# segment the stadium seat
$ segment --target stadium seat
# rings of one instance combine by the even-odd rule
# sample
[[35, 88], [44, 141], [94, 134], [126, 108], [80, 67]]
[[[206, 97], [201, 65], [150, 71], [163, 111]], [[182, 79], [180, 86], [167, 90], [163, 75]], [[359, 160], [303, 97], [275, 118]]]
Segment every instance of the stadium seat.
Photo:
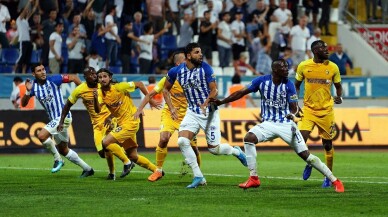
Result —
[[217, 66], [213, 66], [215, 67], [212, 67], [215, 75], [218, 76], [222, 76], [223, 74], [222, 68]]
[[12, 73], [13, 71], [13, 66], [5, 65], [0, 65], [0, 73]]
[[173, 50], [177, 48], [177, 40], [175, 35], [163, 35], [159, 38], [159, 42], [158, 40], [161, 49], [164, 50]]
[[15, 65], [19, 57], [19, 50], [15, 48], [5, 48], [3, 49], [2, 50], [1, 61], [3, 64], [10, 65]]
[[109, 69], [112, 73], [117, 74], [122, 74], [122, 70], [120, 66], [109, 66]]
[[229, 76], [233, 76], [235, 74], [235, 70], [234, 67], [224, 67], [223, 75]]
[[33, 50], [32, 52], [31, 59], [31, 63], [38, 63], [42, 60], [40, 59], [42, 50]]

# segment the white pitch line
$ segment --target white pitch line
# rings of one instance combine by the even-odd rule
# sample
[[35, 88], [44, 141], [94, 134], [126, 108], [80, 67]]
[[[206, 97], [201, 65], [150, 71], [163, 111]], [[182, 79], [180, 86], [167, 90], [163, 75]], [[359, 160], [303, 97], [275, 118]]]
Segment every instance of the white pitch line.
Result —
[[[370, 181], [350, 180], [353, 179], [388, 179], [388, 177], [340, 177], [342, 181], [347, 182], [355, 183], [372, 184], [379, 184], [388, 185], [388, 181]], [[15, 167], [0, 167], [0, 169], [17, 170], [27, 170], [46, 171], [50, 172], [50, 168], [35, 168]], [[206, 173], [205, 173], [203, 174], [206, 176], [227, 177], [238, 177], [245, 178], [248, 176], [244, 175], [220, 174]], [[301, 178], [299, 177], [283, 177], [265, 176], [261, 176], [261, 178], [271, 179], [290, 180], [301, 180]], [[81, 171], [78, 169], [67, 169], [63, 168], [60, 170], [65, 171]], [[131, 173], [151, 173], [148, 171], [131, 171]], [[168, 172], [166, 174], [182, 175], [178, 172]], [[311, 181], [322, 181], [322, 179], [312, 178], [308, 179]], [[97, 172], [107, 172], [104, 170], [94, 170]]]

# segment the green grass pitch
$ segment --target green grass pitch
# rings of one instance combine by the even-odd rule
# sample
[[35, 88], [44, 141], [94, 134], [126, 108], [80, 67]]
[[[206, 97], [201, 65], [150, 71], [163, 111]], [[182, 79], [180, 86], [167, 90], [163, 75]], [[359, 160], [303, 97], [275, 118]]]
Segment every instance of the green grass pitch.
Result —
[[[333, 188], [325, 189], [321, 188], [323, 176], [314, 169], [309, 181], [303, 181], [301, 177], [305, 164], [293, 151], [258, 152], [258, 165], [261, 182], [260, 188], [243, 190], [236, 186], [248, 178], [249, 172], [237, 159], [231, 156], [214, 156], [202, 150], [202, 170], [209, 185], [193, 189], [184, 188], [192, 182], [191, 170], [182, 178], [180, 174], [183, 157], [180, 152], [169, 152], [164, 167], [166, 174], [162, 179], [154, 183], [146, 181], [150, 173], [137, 165], [128, 177], [114, 181], [106, 181], [107, 171], [106, 162], [95, 153], [78, 153], [82, 158], [95, 169], [95, 176], [80, 179], [81, 169], [66, 159], [66, 164], [59, 173], [51, 174], [52, 158], [49, 154], [0, 155], [0, 216], [117, 216], [156, 217], [167, 216], [193, 216], [197, 217], [208, 216], [234, 216], [238, 217], [251, 216], [388, 216], [388, 151], [340, 151], [335, 153], [334, 174], [342, 180], [345, 186], [345, 193], [336, 193]], [[116, 158], [116, 176], [118, 177], [123, 166]], [[143, 155], [155, 162], [155, 153], [149, 152]], [[324, 161], [323, 150], [312, 151]]]

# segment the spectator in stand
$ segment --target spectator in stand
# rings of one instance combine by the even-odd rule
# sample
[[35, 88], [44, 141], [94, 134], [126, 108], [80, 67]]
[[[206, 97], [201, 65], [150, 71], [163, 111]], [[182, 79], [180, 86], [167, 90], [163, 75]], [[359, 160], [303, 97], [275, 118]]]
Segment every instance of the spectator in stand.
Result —
[[95, 49], [92, 49], [90, 53], [85, 59], [87, 63], [87, 67], [92, 67], [97, 71], [102, 68], [103, 63], [101, 62], [103, 61], [101, 55], [100, 57]]
[[61, 34], [63, 30], [63, 23], [61, 22], [57, 22], [55, 28], [55, 32], [52, 33], [49, 38], [49, 45], [50, 49], [49, 56], [49, 63], [50, 73], [54, 74], [59, 74], [60, 72], [60, 66], [63, 61], [62, 54], [62, 39]]
[[144, 23], [142, 21], [142, 16], [143, 16], [141, 12], [139, 11], [137, 11], [133, 16], [134, 20], [133, 25], [133, 31], [135, 36], [138, 37], [139, 37], [144, 34]]
[[48, 57], [50, 49], [49, 42], [50, 35], [55, 31], [55, 27], [57, 23], [57, 11], [55, 10], [51, 10], [49, 13], [49, 17], [46, 19], [42, 21], [43, 31], [43, 36], [44, 42], [42, 50], [41, 59], [42, 63], [45, 65], [49, 64], [48, 63]]
[[[181, 24], [180, 13], [178, 5], [178, 0], [167, 0], [166, 2], [166, 6], [167, 10], [166, 13], [166, 17], [167, 21], [175, 25], [175, 27], [178, 34], [180, 31]], [[169, 31], [169, 35], [173, 33], [173, 29], [172, 27]]]
[[233, 39], [232, 50], [233, 56], [233, 60], [236, 61], [240, 58], [240, 53], [244, 52], [245, 50], [245, 40], [246, 38], [245, 25], [242, 19], [243, 14], [242, 11], [237, 11], [235, 15], [235, 19], [232, 23], [231, 25], [231, 29], [233, 34], [232, 41]]
[[318, 0], [303, 0], [302, 3], [305, 8], [305, 15], [308, 17], [310, 17], [310, 13], [312, 13], [313, 20], [312, 23], [315, 28], [317, 25], [317, 18], [319, 11], [320, 5], [320, 1]]
[[35, 98], [32, 98], [28, 103], [26, 106], [22, 106], [21, 103], [21, 97], [22, 99], [26, 92], [25, 82], [24, 84], [22, 77], [16, 76], [13, 81], [14, 85], [13, 90], [11, 94], [10, 99], [15, 109], [26, 110], [31, 110], [35, 109]]
[[343, 48], [341, 43], [337, 43], [335, 50], [336, 51], [329, 56], [329, 60], [333, 62], [338, 66], [340, 73], [340, 75], [346, 75], [346, 67], [349, 66], [350, 70], [353, 70], [353, 64], [351, 60], [348, 55], [344, 52], [343, 53]]
[[133, 53], [132, 46], [132, 42], [139, 42], [148, 43], [147, 41], [143, 40], [142, 40], [134, 35], [132, 28], [133, 27], [132, 22], [128, 22], [124, 27], [123, 32], [121, 37], [122, 45], [121, 54], [122, 68], [122, 72], [124, 73], [137, 74], [137, 70], [136, 72], [130, 71], [131, 67], [130, 68], [131, 62], [131, 58]]
[[168, 58], [164, 60], [159, 61], [159, 62], [155, 69], [157, 75], [158, 74], [167, 74], [170, 69], [175, 66], [177, 66], [174, 63], [174, 57], [177, 51], [178, 53], [179, 51], [170, 50], [168, 54]]
[[234, 61], [234, 65], [235, 73], [236, 74], [240, 76], [245, 76], [247, 73], [248, 68], [254, 75], [259, 75], [259, 74], [252, 66], [247, 63], [246, 64], [247, 58], [247, 56], [243, 53], [241, 53], [238, 61]]
[[[225, 104], [225, 107], [240, 108], [246, 108], [247, 106], [247, 102], [245, 101], [249, 100], [249, 101], [253, 107], [257, 107], [253, 99], [249, 94], [245, 95], [239, 99], [235, 101], [228, 103]], [[232, 85], [228, 90], [227, 95], [226, 93], [225, 97], [230, 95], [244, 88], [245, 88], [245, 86], [241, 84], [241, 76], [237, 74], [236, 74], [232, 77], [231, 82], [232, 80]]]
[[91, 47], [94, 49], [96, 49], [98, 55], [101, 56], [104, 61], [105, 61], [106, 57], [106, 47], [105, 34], [111, 30], [113, 24], [109, 26], [105, 27], [104, 26], [104, 25], [100, 23], [98, 24], [97, 24], [94, 32], [92, 36], [92, 43]]
[[[288, 45], [288, 41], [287, 41], [290, 29], [292, 26], [292, 14], [290, 10], [286, 8], [287, 6], [287, 1], [285, 0], [280, 0], [279, 7], [274, 11], [272, 16], [271, 17], [271, 21], [269, 24], [268, 32], [270, 36], [271, 40], [275, 40], [275, 36], [277, 32], [279, 32], [282, 39], [280, 41], [279, 45], [283, 48], [284, 48]], [[282, 43], [285, 43], [285, 46], [282, 46]], [[284, 42], [281, 41], [284, 40]]]
[[296, 64], [295, 66], [292, 58], [293, 54], [292, 53], [292, 49], [288, 47], [286, 47], [284, 53], [284, 55], [279, 57], [281, 58], [279, 59], [283, 59], [287, 62], [288, 68], [288, 74], [289, 72], [288, 76], [291, 77], [295, 76], [295, 72]]
[[106, 60], [105, 60], [107, 69], [110, 65], [115, 65], [117, 60], [118, 48], [118, 44], [122, 42], [118, 34], [118, 27], [114, 20], [116, 13], [116, 9], [114, 5], [112, 5], [107, 9], [107, 14], [105, 18], [105, 26], [111, 26], [110, 30], [106, 33], [105, 32], [106, 46]]
[[320, 28], [325, 30], [325, 35], [329, 36], [333, 36], [332, 35], [329, 30], [330, 15], [331, 5], [333, 1], [334, 0], [322, 0], [321, 6], [322, 10], [321, 17], [319, 21], [319, 26]]
[[79, 27], [75, 26], [74, 26], [72, 31], [69, 36], [66, 40], [66, 44], [68, 49], [68, 69], [67, 73], [72, 73], [83, 72], [84, 68], [84, 61], [83, 57], [85, 53], [86, 49], [85, 39], [81, 37], [81, 35]]
[[246, 0], [233, 0], [233, 4], [234, 4], [230, 11], [229, 11], [231, 15], [232, 20], [236, 19], [236, 14], [241, 14], [241, 16], [240, 20], [245, 23], [247, 19], [249, 14], [247, 9], [246, 6]]
[[293, 26], [290, 32], [289, 40], [291, 44], [291, 46], [293, 53], [293, 61], [295, 65], [299, 65], [298, 64], [306, 59], [306, 47], [307, 39], [310, 38], [310, 33], [306, 25], [307, 25], [307, 20], [308, 20], [307, 16], [302, 16], [299, 20], [299, 25], [297, 25]]
[[[134, 22], [134, 15], [138, 12], [139, 12], [141, 16], [141, 13], [144, 1], [138, 1], [124, 0], [123, 10], [121, 18], [121, 23], [125, 24], [129, 22]], [[142, 34], [140, 34], [136, 36], [139, 37]], [[140, 17], [140, 21], [141, 23], [141, 19]], [[139, 28], [142, 29], [142, 28], [143, 27]], [[136, 33], [134, 34], [136, 35]], [[135, 26], [134, 27], [135, 29]]]
[[[376, 13], [377, 9], [378, 0], [365, 0], [366, 7], [365, 10], [366, 8], [367, 21], [371, 23], [376, 22], [377, 18], [377, 17]], [[371, 13], [371, 5], [372, 7], [372, 16]]]
[[[19, 67], [21, 67], [23, 75], [24, 73], [25, 75], [28, 65], [29, 67], [31, 59], [32, 51], [32, 44], [29, 30], [30, 28], [28, 21], [37, 8], [39, 3], [39, 0], [34, 0], [36, 1], [29, 1], [26, 5], [22, 12], [20, 14], [16, 21], [16, 25], [18, 26], [18, 33], [19, 47], [20, 55], [14, 67], [14, 72], [18, 72]], [[30, 4], [32, 3], [34, 4], [32, 9], [30, 11]]]
[[180, 37], [177, 46], [179, 48], [183, 48], [188, 44], [190, 43], [193, 37], [194, 32], [192, 28], [192, 24], [195, 20], [196, 19], [195, 15], [195, 11], [194, 9], [190, 11], [185, 10], [183, 18], [184, 23], [183, 24], [180, 29], [180, 34], [179, 32]]
[[86, 31], [86, 36], [85, 40], [86, 48], [86, 52], [89, 53], [91, 49], [91, 42], [93, 34], [95, 27], [95, 15], [92, 9], [91, 8], [94, 1], [95, 0], [90, 0], [92, 1], [89, 1], [85, 8], [85, 9], [82, 14], [82, 18], [81, 22], [84, 26]]
[[198, 39], [198, 43], [200, 44], [202, 52], [205, 58], [207, 63], [212, 66], [212, 50], [213, 32], [216, 28], [218, 24], [218, 22], [217, 21], [213, 23], [210, 22], [210, 15], [211, 15], [209, 10], [208, 10], [204, 12], [204, 20], [201, 22], [200, 27], [200, 31]]
[[104, 0], [95, 0], [92, 5], [92, 8], [95, 15], [95, 25], [97, 25], [99, 23], [104, 23], [103, 15], [104, 13], [104, 9], [106, 5], [106, 1]]
[[146, 0], [146, 3], [148, 15], [148, 20], [154, 24], [153, 28], [155, 32], [159, 32], [164, 28], [165, 14], [166, 3], [165, 0]]
[[321, 40], [320, 35], [321, 37], [321, 29], [317, 27], [314, 30], [314, 32], [312, 36], [307, 40], [307, 44], [306, 48], [307, 54], [309, 59], [313, 58], [314, 56], [311, 50], [311, 46], [314, 41]]
[[[193, 11], [198, 11], [195, 9], [199, 6], [196, 4], [196, 0], [181, 0], [180, 3], [180, 7], [182, 12], [183, 10], [184, 14], [186, 13], [190, 14]], [[197, 14], [193, 14], [195, 15], [195, 20], [193, 21], [191, 26], [193, 30], [193, 34], [196, 35], [198, 34], [198, 19]]]
[[0, 48], [8, 48], [9, 46], [9, 40], [7, 40], [6, 34], [7, 30], [6, 27], [6, 23], [10, 21], [11, 17], [7, 6], [6, 6], [1, 3], [0, 4], [0, 42], [1, 46]]
[[7, 30], [6, 35], [8, 42], [6, 46], [1, 48], [8, 48], [10, 44], [11, 45], [15, 45], [17, 43], [18, 39], [18, 34], [16, 22], [15, 20], [11, 20], [10, 24], [10, 28]]
[[140, 54], [139, 57], [140, 74], [150, 74], [152, 73], [151, 68], [152, 70], [152, 62], [154, 58], [152, 47], [153, 47], [153, 42], [157, 40], [161, 35], [168, 31], [168, 30], [171, 26], [171, 23], [168, 23], [166, 27], [164, 28], [159, 32], [154, 35], [153, 32], [153, 23], [146, 23], [144, 26], [144, 35], [140, 36], [140, 38], [142, 41], [138, 43], [138, 50]]
[[[74, 16], [74, 5], [73, 0], [66, 0], [65, 4], [63, 8], [63, 12], [62, 16], [64, 25], [64, 29], [63, 33], [66, 35], [67, 35], [72, 32], [71, 31], [71, 29], [69, 33], [68, 31], [70, 24], [70, 17]], [[77, 8], [77, 12], [79, 11]], [[61, 17], [61, 13], [59, 13], [60, 15]]]
[[222, 21], [218, 24], [217, 35], [217, 47], [218, 49], [220, 68], [229, 67], [231, 58], [232, 51], [231, 47], [233, 43], [233, 35], [230, 24], [230, 17], [231, 19], [229, 12], [224, 12], [222, 15]]
[[262, 49], [259, 51], [256, 64], [256, 71], [261, 74], [266, 75], [270, 74], [272, 73], [271, 68], [272, 60], [270, 56], [268, 54], [270, 50], [271, 45], [271, 41], [268, 39], [264, 40], [259, 41], [261, 42]]
[[81, 38], [86, 38], [86, 30], [85, 26], [81, 23], [81, 13], [77, 11], [76, 11], [73, 17], [73, 21], [71, 25], [69, 26], [68, 31], [67, 33], [69, 34], [73, 31], [74, 27], [79, 27], [80, 35]]
[[34, 13], [32, 21], [30, 24], [30, 32], [31, 40], [33, 44], [33, 49], [35, 50], [40, 49], [42, 48], [44, 43], [43, 34], [43, 27], [41, 23], [41, 15], [38, 13]]
[[[264, 0], [260, 0], [256, 2], [256, 7], [249, 16], [248, 20], [251, 20], [254, 24], [258, 26], [258, 29], [263, 30], [261, 31], [266, 32], [265, 28], [267, 27], [266, 17], [269, 10], [269, 7], [265, 5]], [[249, 34], [248, 36], [248, 41], [249, 39]]]
[[268, 11], [265, 19], [266, 19], [267, 26], [272, 20], [272, 16], [275, 10], [279, 8], [279, 6], [275, 3], [278, 1], [274, 0], [269, 0], [269, 4], [268, 6], [269, 10]]

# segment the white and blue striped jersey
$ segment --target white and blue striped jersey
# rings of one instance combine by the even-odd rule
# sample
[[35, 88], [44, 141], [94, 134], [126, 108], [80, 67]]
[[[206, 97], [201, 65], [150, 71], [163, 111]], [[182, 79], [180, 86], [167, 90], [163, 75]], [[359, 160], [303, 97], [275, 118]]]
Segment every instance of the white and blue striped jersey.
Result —
[[280, 123], [293, 121], [286, 118], [287, 114], [290, 114], [290, 102], [298, 102], [298, 99], [295, 86], [290, 80], [286, 79], [279, 85], [275, 85], [272, 80], [272, 75], [266, 75], [255, 78], [248, 87], [251, 92], [255, 92], [260, 91], [261, 97], [261, 116], [263, 121], [280, 122]]
[[[167, 75], [167, 80], [172, 84], [177, 80], [183, 89], [187, 100], [189, 105], [188, 108], [192, 111], [197, 114], [201, 114], [200, 104], [203, 104], [208, 97], [210, 92], [209, 83], [215, 82], [215, 75], [211, 66], [204, 62], [203, 62], [201, 66], [202, 67], [194, 68], [191, 70], [188, 69], [186, 63], [183, 63], [178, 66], [174, 67], [170, 69]], [[212, 111], [217, 110], [217, 106], [212, 105], [208, 107], [208, 112]]]
[[[32, 88], [30, 92], [30, 96], [35, 96], [35, 97], [46, 111], [48, 115], [50, 120], [53, 120], [57, 118], [60, 118], [62, 110], [64, 106], [64, 102], [63, 97], [60, 86], [64, 81], [63, 75], [55, 75], [53, 76], [48, 76], [45, 83], [41, 85], [35, 80], [34, 80]], [[71, 112], [66, 117], [71, 118]]]

